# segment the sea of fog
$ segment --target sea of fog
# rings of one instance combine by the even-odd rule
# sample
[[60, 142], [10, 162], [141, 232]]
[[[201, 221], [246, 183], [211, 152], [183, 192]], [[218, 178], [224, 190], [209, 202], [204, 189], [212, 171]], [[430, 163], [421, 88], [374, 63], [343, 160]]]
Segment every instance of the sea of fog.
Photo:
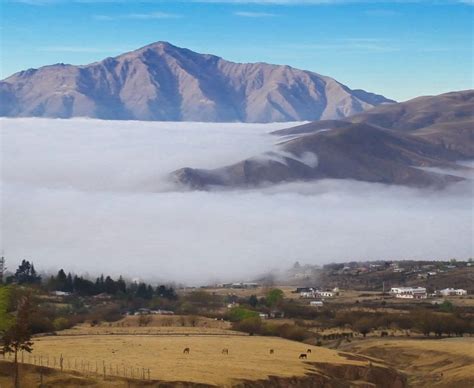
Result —
[[41, 119], [1, 119], [1, 222], [0, 245], [12, 270], [22, 258], [32, 260], [37, 268], [44, 271], [57, 271], [59, 267], [78, 273], [97, 274], [101, 272], [158, 281], [176, 281], [196, 284], [221, 280], [248, 280], [264, 272], [285, 268], [295, 262], [318, 264], [344, 260], [465, 258], [474, 256], [472, 181], [455, 185], [443, 191], [421, 190], [351, 181], [325, 180], [319, 182], [284, 184], [265, 189], [202, 191], [191, 191], [176, 187], [167, 178], [171, 171], [185, 166], [208, 168], [217, 167], [274, 149], [277, 139], [268, 133], [292, 124], [191, 123]]

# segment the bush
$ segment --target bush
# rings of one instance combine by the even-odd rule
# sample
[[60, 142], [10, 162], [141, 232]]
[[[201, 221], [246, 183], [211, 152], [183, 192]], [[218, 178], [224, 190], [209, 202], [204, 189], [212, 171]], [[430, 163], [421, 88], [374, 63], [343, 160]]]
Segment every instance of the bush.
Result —
[[262, 322], [259, 316], [255, 317], [248, 317], [241, 320], [233, 323], [232, 325], [232, 329], [248, 333], [251, 335], [256, 334], [260, 334], [262, 331]]
[[259, 313], [255, 311], [247, 309], [240, 307], [233, 307], [229, 312], [228, 317], [230, 321], [235, 322], [241, 321], [250, 318], [259, 318]]
[[358, 320], [357, 320], [354, 325], [355, 330], [362, 334], [364, 338], [365, 338], [367, 334], [373, 329], [372, 322], [369, 318], [362, 318]]
[[53, 324], [50, 319], [44, 316], [41, 316], [37, 314], [32, 314], [30, 317], [29, 327], [32, 334], [43, 333], [53, 332], [55, 328], [54, 328]]
[[57, 331], [63, 330], [71, 327], [71, 325], [68, 319], [64, 317], [58, 317], [60, 318], [56, 318], [53, 322], [54, 329]]
[[313, 334], [302, 328], [295, 325], [287, 324], [283, 324], [278, 327], [278, 332], [280, 337], [296, 341], [303, 341], [311, 337]]
[[147, 326], [153, 321], [153, 317], [150, 315], [140, 315], [138, 319], [138, 325], [141, 326]]

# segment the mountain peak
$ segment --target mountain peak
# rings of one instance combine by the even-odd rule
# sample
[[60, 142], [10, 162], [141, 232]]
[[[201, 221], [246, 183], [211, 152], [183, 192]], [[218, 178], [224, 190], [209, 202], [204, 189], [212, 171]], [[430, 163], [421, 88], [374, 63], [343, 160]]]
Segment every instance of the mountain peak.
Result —
[[391, 101], [381, 96], [359, 90], [353, 90], [328, 77], [286, 66], [261, 63], [245, 64], [230, 62], [209, 54], [200, 54], [164, 41], [157, 41], [133, 51], [84, 66], [45, 66], [33, 72], [18, 73], [0, 82], [0, 115], [13, 117], [22, 116], [57, 117], [63, 118], [85, 116], [106, 119], [162, 120], [185, 121], [232, 121], [255, 122], [294, 121], [342, 118]]

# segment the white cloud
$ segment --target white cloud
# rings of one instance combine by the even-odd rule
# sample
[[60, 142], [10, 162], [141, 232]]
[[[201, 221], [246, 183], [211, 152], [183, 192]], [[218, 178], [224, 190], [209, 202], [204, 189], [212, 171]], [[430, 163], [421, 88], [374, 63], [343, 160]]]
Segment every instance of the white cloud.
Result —
[[346, 181], [326, 180], [315, 183], [292, 183], [259, 190], [226, 190], [207, 192], [180, 191], [167, 180], [167, 173], [184, 166], [213, 168], [274, 149], [275, 139], [267, 132], [290, 124], [244, 124], [174, 123], [90, 120], [2, 119], [0, 123], [2, 158], [2, 226], [0, 241], [12, 269], [23, 258], [32, 259], [38, 268], [56, 270], [60, 267], [79, 272], [102, 272], [147, 278], [199, 282], [217, 279], [247, 279], [266, 270], [288, 266], [294, 262], [321, 263], [353, 259], [432, 259], [473, 256], [472, 186], [460, 184], [442, 192]]
[[237, 16], [251, 18], [265, 18], [278, 16], [276, 14], [263, 12], [253, 12], [243, 11], [240, 11], [233, 13]]
[[120, 20], [129, 19], [145, 20], [168, 19], [175, 19], [180, 18], [183, 16], [175, 13], [160, 12], [156, 12], [144, 13], [135, 13], [115, 15], [93, 15], [94, 19], [102, 21]]

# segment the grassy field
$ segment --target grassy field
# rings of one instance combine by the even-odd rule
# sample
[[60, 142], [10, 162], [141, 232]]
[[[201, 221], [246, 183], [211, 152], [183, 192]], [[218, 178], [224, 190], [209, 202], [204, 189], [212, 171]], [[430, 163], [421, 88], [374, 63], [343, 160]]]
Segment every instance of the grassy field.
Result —
[[441, 387], [472, 388], [474, 384], [474, 338], [451, 338], [439, 340], [431, 339], [419, 340], [397, 339], [370, 339], [354, 342], [344, 347], [345, 350], [378, 358], [383, 360], [388, 364], [402, 371], [408, 375], [411, 386], [422, 387]]
[[[348, 360], [335, 351], [319, 347], [313, 347], [300, 343], [272, 337], [242, 336], [165, 336], [161, 337], [147, 336], [68, 336], [38, 338], [35, 342], [33, 356], [51, 364], [54, 357], [58, 358], [63, 355], [65, 368], [94, 371], [98, 364], [99, 374], [105, 362], [107, 373], [123, 375], [125, 366], [129, 378], [133, 367], [135, 375], [149, 369], [151, 379], [165, 381], [187, 381], [223, 385], [230, 385], [233, 381], [245, 379], [251, 380], [264, 379], [272, 375], [283, 377], [302, 376], [312, 369], [310, 365], [297, 357], [311, 347], [312, 353], [308, 355], [308, 361], [340, 364], [367, 365], [365, 361]], [[185, 347], [190, 347], [190, 354], [182, 354]], [[224, 347], [230, 351], [228, 355], [221, 354]], [[270, 354], [270, 349], [274, 349], [274, 354]]]
[[201, 317], [177, 316], [167, 316], [152, 315], [148, 316], [151, 320], [146, 326], [139, 326], [139, 316], [132, 316], [126, 317], [116, 322], [102, 322], [93, 326], [89, 323], [78, 324], [73, 328], [57, 332], [59, 336], [84, 335], [126, 334], [129, 335], [135, 334], [144, 335], [165, 335], [169, 334], [174, 335], [198, 334], [205, 335], [242, 335], [242, 333], [230, 331], [231, 324], [227, 321], [217, 320]]

